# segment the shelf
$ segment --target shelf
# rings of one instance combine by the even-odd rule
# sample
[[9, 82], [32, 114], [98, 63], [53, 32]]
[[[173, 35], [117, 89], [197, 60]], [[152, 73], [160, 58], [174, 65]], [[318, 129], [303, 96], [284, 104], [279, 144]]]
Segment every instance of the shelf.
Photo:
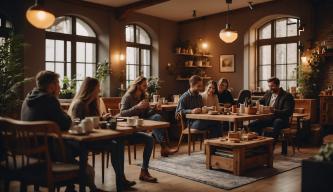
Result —
[[183, 66], [186, 68], [212, 68], [211, 64], [210, 66]]
[[[191, 79], [188, 77], [184, 78], [186, 77], [177, 77], [176, 80], [181, 81], [185, 81]], [[213, 78], [211, 77], [203, 77], [202, 76], [203, 80], [209, 80]]]
[[176, 55], [188, 56], [197, 57], [214, 57], [212, 55], [208, 55], [198, 54], [190, 54], [180, 53], [176, 53]]

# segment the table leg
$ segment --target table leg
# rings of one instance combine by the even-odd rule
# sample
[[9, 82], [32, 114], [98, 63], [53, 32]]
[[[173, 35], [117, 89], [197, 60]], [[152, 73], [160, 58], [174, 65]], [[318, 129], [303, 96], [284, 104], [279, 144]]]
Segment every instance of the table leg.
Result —
[[243, 149], [234, 149], [234, 169], [233, 172], [235, 173], [233, 174], [238, 176], [242, 174], [243, 169], [242, 164], [244, 161], [245, 154], [245, 150]]
[[235, 120], [234, 123], [233, 128], [234, 126], [234, 131], [237, 131], [238, 127], [237, 120]]
[[80, 146], [79, 164], [80, 166], [80, 186], [79, 191], [81, 192], [85, 192], [86, 182], [86, 172], [88, 157], [88, 151], [86, 145], [85, 145], [81, 143]]
[[267, 165], [269, 168], [273, 168], [273, 161], [274, 157], [273, 146], [273, 142], [272, 142], [267, 145], [268, 153], [268, 160]]
[[209, 144], [205, 144], [206, 152], [206, 168], [208, 169], [212, 169], [211, 162], [211, 146]]

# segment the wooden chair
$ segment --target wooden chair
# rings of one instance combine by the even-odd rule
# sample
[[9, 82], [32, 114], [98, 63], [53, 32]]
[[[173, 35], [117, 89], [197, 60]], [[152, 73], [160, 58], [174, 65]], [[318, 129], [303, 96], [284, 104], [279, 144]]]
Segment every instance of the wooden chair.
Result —
[[181, 135], [178, 144], [178, 151], [185, 134], [186, 136], [187, 134], [188, 144], [188, 155], [190, 155], [191, 151], [191, 142], [192, 140], [193, 150], [194, 152], [195, 150], [195, 140], [193, 140], [192, 136], [201, 136], [200, 145], [200, 150], [202, 150], [202, 144], [204, 139], [208, 138], [208, 131], [206, 130], [191, 129], [191, 128], [186, 126], [184, 116], [180, 113], [178, 113], [176, 117], [176, 118], [179, 123], [181, 127]]
[[[79, 181], [79, 165], [66, 163], [66, 159], [62, 137], [58, 127], [54, 122], [42, 121], [29, 122], [21, 121], [0, 117], [0, 135], [4, 156], [4, 160], [0, 162], [0, 178], [6, 182], [5, 191], [9, 191], [9, 185], [10, 181], [21, 181], [21, 192], [27, 191], [27, 186], [31, 185], [47, 187], [50, 192], [56, 191], [54, 188], [76, 183]], [[49, 151], [49, 139], [51, 135], [58, 147], [57, 150], [57, 156], [62, 158], [62, 162], [52, 162]]]

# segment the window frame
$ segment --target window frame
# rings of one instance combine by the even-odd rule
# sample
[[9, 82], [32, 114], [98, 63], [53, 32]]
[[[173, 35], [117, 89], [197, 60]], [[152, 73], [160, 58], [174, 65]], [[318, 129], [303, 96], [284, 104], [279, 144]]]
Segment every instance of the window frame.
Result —
[[[129, 64], [126, 60], [126, 71], [128, 65], [137, 66], [139, 69], [139, 73], [141, 76], [143, 72], [142, 70], [143, 66], [148, 66], [143, 64], [142, 63], [142, 50], [149, 50], [150, 52], [149, 60], [150, 58], [149, 70], [150, 76], [152, 73], [152, 50], [153, 52], [152, 40], [151, 36], [144, 28], [139, 25], [135, 24], [127, 24], [125, 27], [125, 39], [126, 49], [128, 48], [126, 47], [138, 48], [139, 50], [139, 63], [133, 63]], [[148, 36], [150, 40], [150, 44], [146, 44], [138, 43], [137, 40], [137, 27], [141, 28]], [[133, 32], [134, 37], [133, 42], [130, 42], [126, 41], [126, 27], [128, 26], [133, 26], [134, 30], [134, 34]], [[128, 80], [127, 77], [127, 70], [126, 73], [126, 85], [129, 85], [132, 80]], [[127, 53], [126, 54], [127, 56]]]
[[[61, 33], [57, 32], [45, 31], [45, 43], [47, 39], [54, 40], [59, 40], [64, 41], [64, 75], [67, 75], [67, 65], [70, 64], [71, 66], [71, 79], [75, 78], [76, 82], [80, 81], [84, 81], [82, 80], [78, 80], [76, 76], [76, 65], [77, 63], [82, 64], [94, 64], [94, 63], [81, 62], [77, 62], [76, 48], [76, 44], [79, 42], [88, 43], [93, 43], [95, 44], [95, 70], [97, 69], [98, 61], [98, 39], [96, 31], [84, 20], [81, 18], [75, 16], [65, 15], [63, 16], [66, 17], [70, 17], [71, 19], [71, 27], [72, 29], [71, 34]], [[95, 37], [81, 36], [76, 34], [76, 18], [78, 18], [87, 24], [92, 30], [95, 33]], [[70, 42], [71, 46], [71, 58], [70, 62], [67, 62], [67, 42]], [[58, 62], [56, 61], [47, 61], [45, 55], [44, 59], [45, 57], [44, 63], [51, 62], [56, 64]], [[86, 70], [86, 65], [85, 67], [85, 72]]]
[[[300, 49], [299, 51], [298, 47], [300, 44], [300, 34], [298, 30], [298, 28], [300, 24], [300, 19], [296, 17], [283, 17], [281, 18], [277, 18], [265, 23], [259, 27], [256, 31], [256, 74], [257, 72], [256, 79], [256, 83], [257, 87], [259, 87], [261, 82], [267, 80], [260, 80], [260, 51], [259, 51], [261, 46], [270, 45], [271, 47], [271, 72], [270, 77], [276, 76], [276, 66], [279, 64], [276, 64], [276, 45], [281, 44], [297, 43], [297, 60], [296, 67], [299, 65], [300, 61]], [[282, 19], [297, 19], [297, 34], [296, 36], [276, 37], [276, 21]], [[263, 28], [268, 25], [269, 23], [271, 26], [271, 38], [267, 39], [260, 39], [259, 31]], [[287, 73], [286, 75], [286, 79], [281, 80], [287, 82], [293, 80], [288, 80]], [[297, 82], [298, 74], [296, 71], [296, 84], [297, 86]], [[285, 65], [287, 69], [288, 64], [287, 61]], [[286, 30], [288, 30], [287, 27]]]
[[[7, 38], [14, 32], [14, 29], [13, 22], [6, 17], [5, 15], [1, 14], [0, 13], [0, 18], [1, 22], [0, 27], [0, 37]], [[12, 28], [9, 28], [5, 26], [7, 25], [2, 25], [3, 20], [5, 23], [8, 22], [11, 24]]]

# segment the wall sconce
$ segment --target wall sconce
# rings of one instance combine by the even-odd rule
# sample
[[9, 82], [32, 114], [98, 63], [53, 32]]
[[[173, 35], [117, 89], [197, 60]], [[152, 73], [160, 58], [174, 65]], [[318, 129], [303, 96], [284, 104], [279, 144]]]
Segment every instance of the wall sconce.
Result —
[[50, 27], [55, 21], [55, 17], [54, 14], [49, 11], [43, 6], [44, 4], [44, 0], [35, 0], [35, 4], [29, 8], [26, 12], [26, 17], [30, 24], [37, 28], [41, 29], [45, 29]]
[[119, 59], [120, 61], [124, 61], [125, 59], [125, 55], [121, 53], [119, 55]]
[[208, 43], [204, 41], [203, 43], [202, 41], [202, 45], [201, 45], [204, 50], [207, 50], [208, 48]]

